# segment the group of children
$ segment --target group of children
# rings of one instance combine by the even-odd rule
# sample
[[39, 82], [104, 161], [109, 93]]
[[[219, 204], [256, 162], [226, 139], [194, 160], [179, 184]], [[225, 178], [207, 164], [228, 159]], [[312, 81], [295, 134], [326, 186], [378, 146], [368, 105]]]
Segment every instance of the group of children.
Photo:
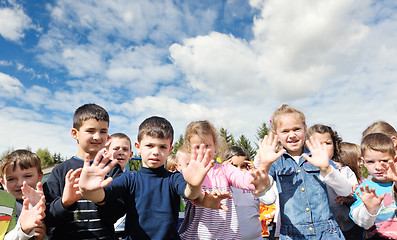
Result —
[[[109, 116], [105, 109], [95, 104], [85, 104], [76, 110], [73, 120], [72, 136], [77, 142], [77, 155], [55, 167], [45, 184], [41, 185], [43, 174], [38, 156], [27, 150], [17, 150], [5, 157], [0, 164], [1, 182], [7, 192], [0, 191], [0, 239], [116, 239], [114, 224], [123, 220], [125, 239], [262, 239], [262, 227], [270, 224], [267, 220], [261, 223], [260, 206], [275, 206], [271, 216], [275, 218], [275, 237], [282, 239], [397, 239], [396, 204], [395, 200], [397, 175], [396, 156], [397, 134], [393, 127], [383, 121], [373, 124], [364, 131], [361, 150], [354, 144], [344, 143], [333, 129], [324, 125], [315, 125], [307, 129], [305, 117], [301, 111], [288, 105], [283, 105], [274, 112], [271, 121], [271, 132], [260, 141], [257, 155], [253, 164], [244, 148], [233, 146], [223, 152], [218, 132], [210, 121], [194, 121], [187, 126], [183, 144], [178, 150], [174, 163], [165, 163], [172, 150], [174, 131], [172, 125], [164, 118], [155, 116], [147, 118], [140, 124], [135, 149], [142, 159], [142, 168], [137, 171], [128, 171], [128, 162], [132, 155], [132, 144], [127, 135], [120, 133], [108, 135]], [[185, 205], [183, 222], [178, 225], [178, 215], [182, 197]], [[363, 179], [360, 170], [360, 160], [370, 175], [368, 179]], [[224, 163], [215, 163], [215, 157], [221, 158]]]

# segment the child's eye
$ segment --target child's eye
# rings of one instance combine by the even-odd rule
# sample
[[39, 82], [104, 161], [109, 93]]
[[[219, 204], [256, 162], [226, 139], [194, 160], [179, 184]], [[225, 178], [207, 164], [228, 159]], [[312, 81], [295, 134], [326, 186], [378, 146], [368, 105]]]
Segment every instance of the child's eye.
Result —
[[15, 180], [15, 178], [10, 178], [6, 180], [9, 182]]
[[101, 130], [100, 133], [108, 134], [107, 133], [109, 132], [105, 130]]

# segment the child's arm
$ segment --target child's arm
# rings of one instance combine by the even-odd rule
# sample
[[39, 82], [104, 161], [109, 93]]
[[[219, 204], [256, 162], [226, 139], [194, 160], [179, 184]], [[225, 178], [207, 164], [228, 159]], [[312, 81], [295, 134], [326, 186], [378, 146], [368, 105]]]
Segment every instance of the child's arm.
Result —
[[65, 186], [63, 192], [61, 201], [64, 208], [66, 209], [79, 200], [82, 196], [79, 189], [78, 184], [78, 178], [81, 172], [81, 169], [75, 169], [77, 170], [70, 169], [67, 173], [65, 177]]
[[374, 224], [380, 208], [381, 206], [381, 202], [383, 201], [384, 195], [377, 196], [375, 192], [375, 188], [369, 189], [368, 183], [365, 187], [365, 189], [363, 185], [360, 186], [361, 195], [357, 190], [356, 194], [363, 203], [356, 202], [351, 208], [351, 216], [354, 222], [358, 225], [366, 229], [368, 229]]
[[199, 149], [197, 150], [195, 146], [192, 147], [191, 158], [190, 163], [186, 166], [183, 162], [182, 169], [182, 173], [187, 183], [184, 194], [185, 194], [186, 198], [191, 199], [196, 199], [202, 194], [202, 190], [201, 186], [208, 172], [214, 164], [214, 160], [210, 159], [210, 151], [209, 149], [205, 151], [205, 145], [201, 144]]
[[320, 175], [322, 179], [328, 186], [332, 187], [336, 194], [340, 196], [348, 196], [352, 192], [351, 185], [348, 181], [348, 179], [330, 165], [330, 161], [328, 157], [328, 153], [325, 144], [321, 144], [318, 139], [317, 139], [312, 136], [309, 140], [306, 141], [306, 144], [310, 151], [313, 157], [311, 157], [305, 153], [302, 156], [309, 162], [314, 166], [318, 167], [320, 170]]
[[95, 203], [99, 203], [104, 200], [105, 196], [104, 188], [110, 184], [113, 179], [110, 177], [105, 179], [106, 174], [119, 162], [117, 161], [111, 161], [108, 165], [110, 154], [108, 154], [101, 160], [102, 156], [102, 152], [100, 150], [95, 157], [92, 164], [90, 166], [90, 157], [87, 153], [84, 161], [84, 165], [80, 175], [79, 184], [79, 188], [81, 193], [83, 197]]

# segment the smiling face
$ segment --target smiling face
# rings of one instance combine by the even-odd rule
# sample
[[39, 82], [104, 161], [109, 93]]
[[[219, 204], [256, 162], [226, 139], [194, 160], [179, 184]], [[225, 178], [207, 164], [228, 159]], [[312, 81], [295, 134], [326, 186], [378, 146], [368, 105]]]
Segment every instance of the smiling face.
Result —
[[166, 139], [154, 138], [147, 135], [144, 135], [139, 143], [137, 141], [135, 144], [136, 149], [139, 154], [141, 154], [142, 160], [142, 166], [149, 168], [156, 168], [160, 167], [164, 164], [172, 149], [171, 143], [171, 139], [167, 138]]
[[302, 154], [304, 143], [305, 143], [306, 127], [299, 119], [297, 115], [293, 113], [287, 113], [280, 116], [279, 119], [276, 130], [276, 133], [279, 138], [279, 140], [282, 145], [287, 151], [287, 152], [293, 156], [299, 156]]
[[78, 142], [78, 152], [77, 157], [84, 159], [86, 153], [90, 154], [90, 158], [93, 159], [99, 150], [105, 147], [105, 145], [110, 138], [108, 131], [108, 122], [104, 121], [98, 121], [94, 119], [88, 119], [83, 122], [82, 126], [78, 129], [72, 127], [71, 133], [72, 137]]
[[111, 142], [106, 152], [109, 152], [111, 155], [111, 159], [113, 160], [117, 160], [121, 167], [123, 171], [133, 155], [133, 152], [132, 152], [130, 147], [131, 145], [129, 140], [124, 138], [112, 137]]
[[372, 181], [380, 183], [388, 183], [392, 181], [388, 179], [385, 176], [387, 172], [387, 165], [389, 160], [393, 160], [393, 156], [390, 155], [390, 153], [371, 150], [366, 150], [363, 155], [363, 159], [364, 165], [367, 169], [369, 174], [373, 177]]
[[9, 165], [6, 170], [1, 182], [5, 190], [12, 194], [17, 200], [22, 200], [22, 192], [21, 188], [24, 180], [31, 187], [35, 189], [38, 182], [42, 180], [43, 172], [39, 174], [37, 168], [33, 167], [25, 169], [21, 169], [18, 163], [14, 170], [14, 165]]

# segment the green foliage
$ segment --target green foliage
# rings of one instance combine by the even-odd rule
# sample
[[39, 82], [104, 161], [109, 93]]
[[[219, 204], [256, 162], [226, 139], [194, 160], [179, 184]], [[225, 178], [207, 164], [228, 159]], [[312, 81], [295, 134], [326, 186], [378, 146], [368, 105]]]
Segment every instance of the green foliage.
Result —
[[132, 158], [129, 162], [129, 165], [130, 171], [137, 171], [141, 168], [142, 164], [142, 159], [141, 161], [140, 157], [134, 155], [133, 160]]
[[[261, 126], [257, 129], [256, 136], [257, 141], [262, 139], [268, 134], [269, 130], [269, 129], [264, 121]], [[256, 149], [260, 148], [259, 147], [257, 142], [254, 144], [256, 145]]]
[[62, 156], [61, 158], [61, 154], [59, 153], [54, 153], [52, 157], [54, 162], [54, 164], [58, 164], [64, 161], [65, 160]]
[[367, 178], [369, 174], [368, 170], [367, 169], [363, 164], [361, 168], [362, 177]]
[[253, 159], [256, 154], [256, 152], [252, 147], [250, 141], [244, 136], [246, 135], [241, 135], [239, 139], [238, 140], [236, 145], [242, 147], [243, 147], [247, 150], [249, 154], [251, 159]]
[[236, 145], [233, 135], [228, 132], [227, 129], [226, 129], [222, 127], [220, 130], [220, 136], [224, 138], [226, 142], [228, 147]]
[[175, 142], [173, 147], [174, 147], [170, 154], [176, 154], [176, 153], [181, 146], [183, 145], [184, 141], [183, 135], [180, 135], [179, 139]]
[[55, 164], [53, 156], [52, 156], [47, 148], [43, 149], [39, 148], [36, 152], [36, 153], [39, 157], [41, 161], [41, 164], [43, 168], [46, 167], [51, 166]]

